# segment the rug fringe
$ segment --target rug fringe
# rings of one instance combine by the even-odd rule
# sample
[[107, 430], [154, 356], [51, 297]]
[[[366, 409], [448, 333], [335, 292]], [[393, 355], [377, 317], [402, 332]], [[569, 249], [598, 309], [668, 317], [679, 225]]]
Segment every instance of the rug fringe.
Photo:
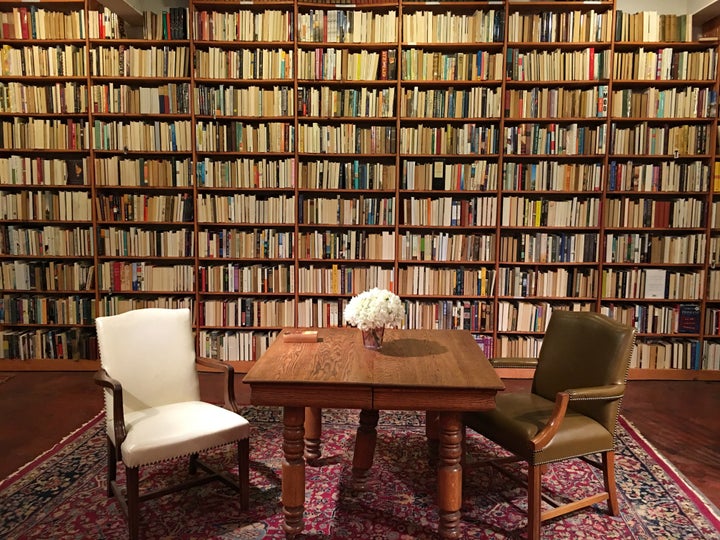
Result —
[[720, 531], [720, 510], [671, 462], [651, 443], [644, 436], [635, 425], [622, 415], [618, 418], [628, 434], [643, 448], [654, 458], [665, 472], [674, 479], [683, 490], [687, 496], [691, 498], [703, 515]]
[[64, 437], [50, 448], [20, 467], [4, 479], [0, 481], [0, 490], [5, 489], [11, 485], [20, 478], [28, 471], [47, 459], [60, 449], [62, 446], [78, 437], [96, 425], [104, 416], [104, 411], [100, 411], [92, 418]]

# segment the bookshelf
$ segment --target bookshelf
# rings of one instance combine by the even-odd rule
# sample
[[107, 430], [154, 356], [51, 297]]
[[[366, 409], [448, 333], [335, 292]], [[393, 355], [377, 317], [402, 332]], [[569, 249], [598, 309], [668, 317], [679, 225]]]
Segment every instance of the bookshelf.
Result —
[[90, 0], [27, 5], [23, 2], [1, 1], [0, 167], [3, 369], [95, 369], [94, 317], [149, 306], [192, 308], [200, 354], [234, 362], [241, 372], [267, 347], [282, 326], [318, 327], [342, 324], [343, 307], [352, 296], [374, 285], [394, 289], [407, 304], [407, 327], [469, 328], [487, 353], [500, 356], [536, 354], [550, 313], [558, 309], [597, 310], [636, 325], [639, 333], [633, 378], [720, 378], [720, 273], [716, 268], [720, 244], [720, 168], [717, 164], [717, 43], [688, 41], [686, 18], [621, 12], [612, 2], [396, 2], [342, 4], [290, 1], [239, 3], [204, 0], [126, 21]]

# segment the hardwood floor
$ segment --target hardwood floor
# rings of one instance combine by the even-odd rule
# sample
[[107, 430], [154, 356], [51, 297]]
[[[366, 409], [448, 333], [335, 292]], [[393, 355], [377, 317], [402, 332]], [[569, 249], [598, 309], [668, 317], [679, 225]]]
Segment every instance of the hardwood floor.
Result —
[[[716, 506], [720, 507], [720, 381], [631, 381], [626, 392], [622, 414]], [[0, 374], [13, 376], [0, 385], [0, 437], [0, 478], [4, 478], [58, 442], [66, 435], [93, 417], [102, 407], [102, 392], [92, 381], [93, 374], [88, 372], [18, 372]], [[219, 402], [221, 394], [220, 376], [212, 374], [201, 374], [201, 391], [203, 399]], [[509, 389], [527, 388], [530, 381], [520, 380], [505, 381]], [[247, 403], [248, 395], [246, 387], [237, 381], [238, 400]]]

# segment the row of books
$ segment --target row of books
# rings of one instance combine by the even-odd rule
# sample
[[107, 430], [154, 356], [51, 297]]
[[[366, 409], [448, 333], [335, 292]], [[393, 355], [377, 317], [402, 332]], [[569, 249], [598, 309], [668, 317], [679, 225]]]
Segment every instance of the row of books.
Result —
[[235, 193], [223, 195], [200, 194], [198, 198], [197, 221], [203, 223], [217, 223], [224, 224], [228, 223], [249, 224], [276, 224], [280, 223], [291, 224], [295, 223], [295, 197], [285, 195], [273, 196], [260, 196], [253, 194]]
[[267, 9], [263, 11], [253, 11], [246, 9], [240, 9], [230, 12], [209, 11], [196, 9], [193, 14], [192, 27], [192, 34], [195, 40], [204, 41], [217, 41], [236, 42], [240, 41], [257, 42], [289, 42], [294, 40], [293, 10], [281, 10]]
[[[200, 258], [226, 258], [289, 259], [294, 257], [295, 252], [293, 248], [295, 236], [293, 232], [265, 228], [246, 231], [226, 228], [215, 230], [203, 230], [198, 232], [198, 254]], [[302, 246], [302, 236], [300, 240]]]
[[306, 197], [301, 195], [298, 204], [298, 223], [305, 224], [359, 225], [376, 225], [393, 226], [396, 221], [396, 202], [394, 198], [376, 198], [363, 195], [351, 199], [337, 198]]
[[698, 370], [707, 360], [703, 360], [701, 344], [698, 340], [676, 340], [670, 341], [661, 340], [650, 342], [637, 342], [636, 351], [631, 361], [630, 367], [649, 369], [687, 369]]
[[606, 298], [627, 298], [664, 299], [674, 299], [681, 300], [701, 298], [704, 290], [705, 275], [703, 271], [673, 272], [658, 268], [604, 268], [601, 275], [600, 294]]
[[452, 295], [463, 296], [485, 296], [494, 294], [495, 277], [495, 271], [486, 267], [476, 268], [434, 268], [414, 265], [408, 267], [400, 268], [398, 279], [398, 292], [402, 295], [433, 295], [448, 296]]
[[671, 126], [667, 125], [661, 126], [650, 125], [646, 122], [641, 122], [631, 127], [622, 127], [614, 123], [611, 126], [610, 151], [616, 154], [626, 154], [633, 155], [644, 154], [658, 156], [681, 156], [703, 155], [709, 153], [709, 126], [705, 124], [696, 125], [688, 124]]
[[395, 125], [376, 125], [368, 126], [346, 123], [338, 125], [322, 125], [314, 123], [299, 123], [297, 128], [298, 146], [298, 151], [306, 153], [359, 154], [363, 155], [374, 154], [393, 154], [396, 149], [396, 135], [397, 131]]
[[628, 305], [604, 304], [600, 307], [602, 313], [624, 324], [635, 327], [639, 333], [674, 333], [697, 334], [700, 330], [700, 304], [680, 303], [681, 304], [665, 305], [652, 304], [642, 305]]
[[259, 359], [276, 337], [277, 332], [242, 332], [211, 330], [202, 330], [199, 337], [200, 345], [199, 356], [222, 361], [253, 361]]
[[27, 256], [36, 256], [90, 258], [94, 256], [94, 232], [88, 227], [73, 227], [43, 226], [38, 228], [24, 227], [13, 225], [8, 225], [0, 228], [0, 254], [4, 255]]
[[699, 228], [704, 227], [707, 219], [706, 205], [704, 199], [692, 198], [678, 198], [670, 200], [657, 200], [646, 198], [625, 198], [607, 198], [604, 205], [603, 218], [606, 227], [623, 228], [629, 227], [638, 228]]
[[89, 331], [74, 328], [65, 330], [56, 329], [50, 330], [22, 330], [18, 331], [6, 330], [0, 331], [0, 359], [18, 359], [22, 360], [45, 359], [52, 359], [79, 360], [84, 359], [97, 360], [97, 337]]
[[329, 10], [310, 10], [298, 14], [297, 35], [298, 42], [330, 43], [397, 43], [398, 19], [396, 9], [385, 12], [369, 12], [354, 10]]
[[655, 80], [678, 81], [699, 80], [714, 81], [717, 68], [717, 52], [715, 48], [709, 48], [703, 51], [694, 51], [680, 50], [669, 47], [646, 51], [644, 47], [640, 47], [635, 51], [615, 51], [613, 58], [613, 77], [617, 80], [636, 80], [651, 81]]
[[[479, 51], [475, 53], [463, 52], [452, 52], [426, 51], [422, 48], [404, 48], [401, 52], [401, 64], [399, 73], [402, 81], [503, 81], [504, 65], [502, 53], [496, 53], [485, 51]], [[392, 71], [388, 68], [388, 79], [394, 79]]]
[[463, 329], [475, 332], [484, 332], [491, 331], [494, 327], [494, 312], [492, 303], [480, 300], [440, 300], [434, 301], [412, 300], [404, 300], [406, 316], [405, 327], [412, 329]]
[[168, 40], [184, 40], [188, 39], [190, 35], [188, 9], [183, 7], [171, 7], [162, 10], [158, 13], [145, 11], [143, 13], [143, 39]]
[[98, 230], [98, 255], [102, 257], [167, 257], [171, 258], [194, 257], [194, 235], [191, 229], [167, 230], [144, 229], [137, 227], [123, 228], [109, 227]]
[[159, 266], [144, 262], [136, 262], [110, 261], [99, 263], [97, 286], [101, 291], [112, 292], [138, 291], [149, 292], [191, 292], [195, 290], [195, 274], [193, 265], [180, 264], [165, 266]]
[[48, 46], [30, 45], [16, 48], [5, 43], [0, 49], [0, 75], [15, 77], [21, 76], [38, 77], [83, 77], [87, 76], [86, 47], [72, 44]]
[[140, 157], [135, 159], [118, 156], [100, 157], [96, 156], [94, 160], [94, 177], [95, 185], [99, 187], [110, 186], [149, 187], [192, 187], [192, 166], [190, 157], [184, 158], [154, 159]]
[[394, 49], [372, 52], [364, 49], [356, 52], [346, 49], [326, 48], [316, 48], [311, 50], [299, 49], [297, 57], [297, 75], [299, 79], [318, 81], [342, 81], [346, 82], [357, 81], [396, 80], [397, 74], [396, 50]]
[[297, 101], [299, 117], [318, 117], [327, 118], [350, 117], [367, 118], [365, 117], [390, 118], [395, 117], [395, 88], [356, 88], [334, 89], [327, 86], [318, 87], [299, 87]]
[[662, 41], [675, 42], [690, 41], [692, 37], [692, 17], [688, 15], [660, 14], [656, 11], [651, 10], [632, 13], [617, 9], [615, 27], [615, 40], [632, 42], [645, 41]]
[[412, 232], [405, 232], [400, 236], [399, 257], [402, 261], [414, 262], [431, 261], [454, 261], [481, 262], [494, 260], [496, 236], [492, 234], [457, 234], [440, 232], [420, 234]]
[[499, 129], [495, 124], [489, 125], [469, 124], [455, 125], [450, 124], [440, 127], [420, 124], [416, 127], [401, 127], [400, 131], [399, 150], [401, 154], [429, 154], [436, 155], [440, 154], [453, 155], [486, 154], [499, 153]]
[[593, 46], [584, 49], [567, 51], [559, 49], [551, 50], [535, 50], [527, 51], [523, 49], [508, 47], [506, 54], [505, 74], [508, 81], [530, 81], [543, 82], [566, 81], [600, 81], [604, 79], [609, 79], [612, 66], [610, 49], [596, 50]]
[[84, 173], [88, 158], [68, 159], [58, 159], [12, 155], [7, 157], [0, 157], [0, 185], [38, 185], [59, 186], [86, 185]]
[[82, 114], [88, 111], [87, 87], [83, 84], [72, 82], [57, 83], [50, 85], [39, 86], [10, 81], [0, 83], [0, 112], [18, 114], [71, 114], [75, 113]]
[[91, 88], [92, 109], [93, 113], [128, 114], [190, 114], [190, 83], [170, 83], [151, 87], [143, 86], [139, 87], [111, 82], [107, 84], [94, 84]]
[[706, 162], [698, 160], [681, 162], [673, 160], [648, 163], [641, 163], [634, 161], [619, 162], [613, 159], [609, 162], [608, 185], [608, 191], [665, 192], [703, 192], [708, 190], [710, 182], [710, 167]]
[[[298, 269], [298, 289], [301, 294], [333, 294], [356, 295], [373, 287], [393, 290], [394, 276], [394, 271], [392, 267], [383, 267], [375, 265], [367, 267], [344, 266], [335, 264], [330, 267], [319, 267], [312, 264]], [[376, 259], [390, 259], [390, 257], [383, 257], [379, 253]]]
[[0, 191], [0, 216], [7, 220], [28, 222], [37, 221], [58, 221], [77, 222], [90, 221], [92, 217], [92, 203], [89, 192], [83, 191], [30, 191], [10, 192]]
[[294, 76], [295, 62], [293, 49], [255, 49], [227, 50], [216, 47], [210, 47], [206, 50], [196, 48], [194, 58], [194, 74], [197, 79], [229, 79], [252, 80], [267, 80], [282, 79], [290, 81]]
[[684, 118], [703, 118], [715, 116], [717, 112], [717, 92], [711, 88], [688, 87], [682, 88], [660, 89], [652, 87], [645, 89], [622, 89], [613, 91], [611, 99], [611, 107], [612, 115], [616, 117]]
[[[195, 170], [198, 186], [204, 188], [293, 188], [295, 184], [295, 158], [274, 159], [258, 158], [239, 158], [229, 161], [220, 161], [206, 157], [197, 162]], [[299, 174], [303, 171], [301, 163]]]
[[597, 227], [600, 213], [600, 201], [597, 197], [585, 198], [575, 196], [570, 199], [562, 200], [516, 196], [507, 196], [502, 198], [500, 224], [504, 227]]
[[172, 309], [187, 308], [194, 312], [194, 296], [171, 295], [169, 296], [154, 296], [150, 298], [143, 296], [130, 296], [111, 293], [112, 294], [102, 295], [96, 304], [97, 308], [98, 316], [104, 316], [115, 315], [137, 309], [154, 308], [161, 308]]
[[574, 122], [570, 124], [548, 123], [550, 124], [528, 123], [506, 126], [504, 128], [505, 153], [510, 154], [537, 155], [579, 155], [592, 156], [606, 153], [607, 126], [603, 124], [595, 126], [581, 126]]
[[571, 192], [575, 191], [598, 192], [602, 189], [604, 169], [603, 165], [599, 163], [564, 163], [556, 161], [542, 161], [535, 163], [520, 162], [516, 163], [507, 160], [503, 163], [502, 176], [502, 187], [504, 191], [558, 191]]
[[497, 189], [498, 181], [498, 164], [482, 160], [476, 160], [470, 163], [446, 163], [441, 160], [434, 160], [430, 162], [422, 162], [409, 159], [403, 159], [402, 168], [401, 188], [406, 190], [463, 191], [493, 191]]
[[536, 87], [528, 89], [507, 89], [505, 95], [504, 117], [509, 118], [597, 118], [606, 117], [608, 113], [607, 100], [608, 85], [601, 85], [585, 89]]
[[[720, 272], [713, 269], [709, 271], [709, 276], [706, 293], [706, 298], [713, 300], [720, 300]], [[718, 255], [718, 251], [712, 254], [713, 260], [717, 259]]]
[[[655, 235], [648, 233], [608, 233], [605, 238], [605, 262], [614, 263], [626, 263], [639, 264], [643, 263], [656, 264], [704, 264], [707, 239], [706, 234], [691, 234], [680, 236]], [[711, 245], [715, 244], [716, 238], [711, 238]]]
[[598, 262], [598, 233], [550, 233], [538, 232], [507, 235], [500, 236], [500, 261], [504, 263], [529, 262], [544, 263], [557, 263], [562, 262], [567, 263]]
[[400, 104], [400, 116], [410, 118], [499, 118], [502, 102], [500, 88], [475, 87], [466, 89], [446, 88], [421, 90], [417, 86], [403, 89]]
[[43, 118], [23, 118], [15, 117], [11, 121], [5, 120], [0, 122], [0, 147], [4, 149], [31, 149], [64, 150], [87, 150], [89, 139], [88, 122], [84, 120], [76, 120], [72, 119], [62, 120]]
[[290, 122], [266, 122], [254, 125], [238, 121], [232, 121], [227, 123], [213, 122], [198, 122], [195, 131], [195, 139], [196, 149], [201, 152], [293, 152], [295, 148], [295, 126]]
[[91, 75], [98, 77], [135, 77], [152, 78], [156, 77], [171, 78], [182, 78], [190, 76], [190, 63], [189, 48], [185, 46], [153, 46], [146, 48], [120, 45], [116, 47], [102, 46], [91, 48], [89, 58]]
[[448, 227], [452, 226], [471, 227], [477, 226], [488, 227], [494, 227], [497, 215], [497, 197], [476, 197], [468, 199], [455, 199], [448, 197], [430, 197], [426, 198], [410, 197], [401, 201], [401, 221], [403, 225], [416, 226]]
[[322, 160], [304, 161], [299, 164], [298, 175], [298, 187], [302, 189], [358, 189], [381, 190], [394, 190], [396, 183], [396, 166], [392, 163], [374, 163], [366, 162], [355, 159], [341, 162], [327, 159]]
[[194, 214], [192, 194], [186, 193], [174, 195], [151, 195], [126, 193], [114, 194], [100, 193], [96, 199], [96, 204], [99, 221], [114, 222], [179, 222], [192, 223]]
[[55, 296], [49, 297], [14, 294], [3, 294], [0, 298], [0, 324], [13, 325], [31, 324], [38, 325], [54, 324], [59, 325], [94, 325], [96, 314], [94, 298], [87, 295], [72, 295], [61, 297]]
[[93, 149], [98, 150], [114, 151], [163, 152], [192, 152], [191, 122], [186, 120], [143, 122], [145, 121], [108, 121], [97, 119], [93, 123], [92, 133]]
[[503, 31], [505, 23], [503, 11], [494, 9], [482, 10], [475, 10], [472, 14], [444, 12], [422, 11], [407, 12], [408, 8], [404, 6], [402, 20], [403, 42], [408, 44], [421, 43], [497, 43], [503, 41]]
[[363, 260], [372, 260], [386, 258], [386, 253], [391, 259], [394, 254], [395, 236], [393, 232], [386, 231], [375, 233], [359, 230], [352, 230], [348, 231], [320, 231], [300, 232], [298, 238], [298, 253], [302, 258], [311, 259], [334, 259], [358, 261]]
[[337, 327], [344, 325], [343, 316], [344, 309], [350, 299], [341, 299], [321, 298], [313, 299], [307, 298], [300, 300], [298, 307], [298, 326], [315, 328], [322, 327]]
[[582, 298], [595, 297], [597, 290], [597, 270], [593, 268], [581, 268], [544, 270], [528, 269], [517, 267], [511, 268], [501, 267], [498, 272], [498, 296], [525, 297], [533, 296], [540, 297], [555, 297]]
[[67, 13], [51, 11], [32, 5], [28, 7], [13, 7], [11, 11], [0, 13], [0, 39], [15, 39], [20, 40], [41, 39], [76, 40], [85, 39], [85, 11], [81, 9]]
[[224, 328], [241, 327], [262, 327], [295, 326], [294, 316], [295, 312], [295, 299], [289, 299], [235, 298], [218, 300], [206, 299], [201, 300], [198, 305], [198, 325], [206, 327], [220, 327]]
[[291, 265], [275, 265], [277, 266], [255, 264], [250, 265], [230, 263], [221, 265], [217, 264], [202, 266], [198, 269], [198, 277], [197, 290], [202, 292], [269, 293], [278, 293], [293, 294], [295, 290], [295, 271]]
[[0, 289], [23, 291], [78, 291], [92, 289], [93, 285], [94, 266], [87, 263], [68, 263], [52, 261], [37, 261], [27, 262], [17, 260], [13, 262], [0, 262]]
[[508, 41], [512, 42], [533, 43], [543, 42], [572, 43], [595, 42], [610, 42], [612, 35], [612, 11], [598, 11], [592, 10], [576, 10], [558, 13], [547, 11], [536, 13], [524, 13], [517, 11], [508, 14]]
[[219, 86], [198, 85], [194, 88], [194, 109], [197, 116], [245, 116], [249, 117], [272, 116], [293, 116], [295, 112], [295, 104], [294, 89], [290, 86], [274, 86], [270, 88], [251, 86], [241, 88], [223, 84]]

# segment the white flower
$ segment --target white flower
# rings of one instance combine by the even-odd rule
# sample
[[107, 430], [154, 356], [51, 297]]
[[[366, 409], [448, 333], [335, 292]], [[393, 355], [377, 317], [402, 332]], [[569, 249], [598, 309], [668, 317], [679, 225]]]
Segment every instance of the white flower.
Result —
[[398, 296], [386, 289], [373, 288], [352, 298], [344, 310], [344, 318], [346, 323], [357, 327], [362, 330], [384, 327], [388, 325], [398, 327], [403, 324], [405, 317], [404, 305]]

